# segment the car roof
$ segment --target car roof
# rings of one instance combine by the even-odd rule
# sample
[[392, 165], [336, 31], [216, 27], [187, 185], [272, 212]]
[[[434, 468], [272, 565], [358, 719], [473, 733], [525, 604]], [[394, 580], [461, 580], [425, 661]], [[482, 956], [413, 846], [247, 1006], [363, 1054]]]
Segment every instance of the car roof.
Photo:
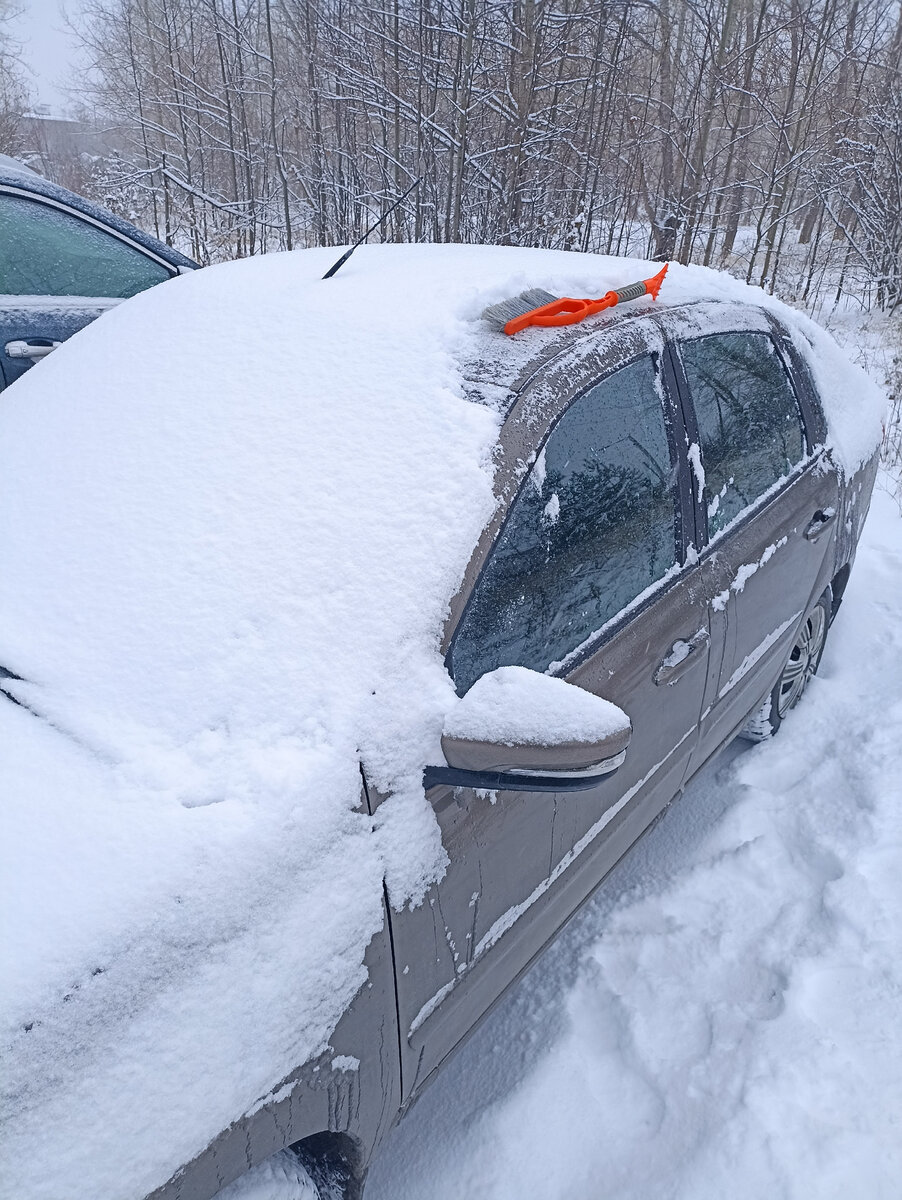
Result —
[[0, 172], [26, 175], [27, 176], [36, 177], [37, 173], [31, 168], [22, 163], [18, 160], [6, 154], [0, 154]]
[[[642, 332], [657, 343], [662, 335], [687, 330], [724, 329], [724, 322], [738, 329], [751, 328], [770, 329], [771, 325], [754, 297], [710, 298], [701, 288], [696, 296], [682, 289], [671, 301], [664, 297], [656, 303], [647, 298], [607, 310], [577, 324], [556, 328], [531, 328], [512, 336], [477, 324], [473, 329], [463, 371], [468, 398], [494, 407], [506, 415], [524, 390], [543, 377], [545, 371], [562, 356], [580, 352], [581, 345], [588, 354], [601, 340], [622, 338], [628, 329], [641, 345]], [[623, 283], [634, 282], [626, 277], [630, 271], [649, 270], [649, 265], [625, 259], [622, 266]], [[657, 332], [651, 334], [650, 321]]]
[[9, 156], [0, 155], [0, 190], [12, 189], [64, 205], [114, 230], [170, 263], [173, 267], [196, 268], [198, 264], [185, 255], [102, 207], [73, 192], [52, 182]]

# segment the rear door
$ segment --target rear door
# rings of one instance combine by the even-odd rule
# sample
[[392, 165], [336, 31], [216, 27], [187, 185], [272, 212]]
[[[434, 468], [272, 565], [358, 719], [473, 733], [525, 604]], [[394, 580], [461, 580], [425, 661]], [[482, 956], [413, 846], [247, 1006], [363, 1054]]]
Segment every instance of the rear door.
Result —
[[678, 369], [689, 401], [687, 416], [702, 538], [707, 544], [702, 560], [710, 563], [716, 588], [711, 607], [712, 640], [723, 649], [719, 668], [710, 675], [693, 770], [740, 728], [769, 693], [784, 666], [800, 623], [829, 583], [839, 492], [836, 472], [820, 445], [823, 432], [813, 399], [794, 375], [791, 357], [778, 325], [754, 310], [728, 328], [699, 335], [696, 330], [677, 338]]
[[[536, 954], [680, 787], [696, 738], [708, 663], [706, 567], [684, 563], [689, 535], [684, 533], [686, 439], [674, 423], [672, 392], [661, 350], [647, 348], [611, 373], [612, 351], [587, 363], [572, 358], [541, 379], [512, 412], [502, 437], [506, 460], [515, 466], [507, 480], [518, 490], [501, 529], [496, 522], [450, 646], [448, 662], [460, 693], [484, 673], [511, 662], [560, 675], [619, 704], [632, 718], [633, 736], [625, 763], [616, 774], [589, 791], [557, 795], [433, 788], [428, 792], [450, 860], [446, 875], [418, 908], [392, 913], [402, 1048], [403, 1087], [408, 1097]], [[568, 390], [579, 395], [548, 408], [547, 397]], [[524, 479], [523, 459], [540, 451]]]
[[60, 203], [33, 195], [25, 189], [4, 185], [0, 190], [0, 245], [4, 246], [0, 267], [0, 369], [3, 384], [9, 384], [58, 345], [119, 301], [172, 277], [177, 270], [141, 247]]

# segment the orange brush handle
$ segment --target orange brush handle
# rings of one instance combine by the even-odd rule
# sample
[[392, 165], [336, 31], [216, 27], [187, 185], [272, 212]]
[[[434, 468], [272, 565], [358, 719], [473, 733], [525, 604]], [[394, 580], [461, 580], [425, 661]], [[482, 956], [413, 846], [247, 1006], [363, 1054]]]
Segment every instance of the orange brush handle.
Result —
[[527, 312], [504, 324], [504, 333], [512, 335], [530, 326], [557, 327], [577, 323], [603, 308], [610, 307], [617, 303], [616, 293], [609, 293], [601, 300], [561, 298]]
[[587, 317], [626, 300], [635, 299], [644, 294], [651, 295], [656, 300], [669, 264], [665, 264], [663, 268], [652, 278], [616, 291], [610, 291], [599, 299], [562, 298], [531, 310], [507, 322], [504, 327], [505, 334], [512, 335], [530, 326], [557, 327], [578, 323]]
[[[616, 292], [609, 292], [602, 298], [597, 300], [587, 299], [573, 300], [565, 298], [558, 302], [557, 312], [550, 312], [546, 315], [540, 317], [533, 323], [544, 326], [561, 326], [577, 323], [587, 317], [605, 308], [614, 306], [617, 302]], [[554, 309], [555, 305], [546, 305], [545, 309]]]

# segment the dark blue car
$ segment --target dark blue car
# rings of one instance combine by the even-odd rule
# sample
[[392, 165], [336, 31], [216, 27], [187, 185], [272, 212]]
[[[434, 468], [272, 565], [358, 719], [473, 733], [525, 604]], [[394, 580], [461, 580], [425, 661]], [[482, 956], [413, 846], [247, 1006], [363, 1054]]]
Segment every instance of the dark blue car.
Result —
[[192, 260], [107, 211], [54, 184], [10, 158], [0, 155], [0, 388], [10, 384], [31, 365], [116, 303], [197, 266]]

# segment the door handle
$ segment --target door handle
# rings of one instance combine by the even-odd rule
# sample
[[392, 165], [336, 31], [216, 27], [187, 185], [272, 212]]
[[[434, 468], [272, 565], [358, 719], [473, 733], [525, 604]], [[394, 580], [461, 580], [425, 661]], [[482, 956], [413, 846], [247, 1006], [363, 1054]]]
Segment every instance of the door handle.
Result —
[[674, 644], [670, 652], [660, 663], [653, 677], [653, 681], [656, 686], [673, 684], [682, 674], [703, 657], [698, 651], [708, 646], [710, 639], [707, 629], [701, 629], [687, 640], [679, 639]]
[[32, 341], [20, 340], [13, 340], [5, 344], [5, 354], [11, 359], [31, 359], [35, 361], [48, 355], [62, 343], [57, 341], [39, 340]]
[[834, 508], [830, 507], [822, 510], [817, 510], [812, 520], [804, 531], [804, 537], [811, 542], [816, 542], [823, 532], [824, 532], [832, 525], [836, 518], [837, 513]]

